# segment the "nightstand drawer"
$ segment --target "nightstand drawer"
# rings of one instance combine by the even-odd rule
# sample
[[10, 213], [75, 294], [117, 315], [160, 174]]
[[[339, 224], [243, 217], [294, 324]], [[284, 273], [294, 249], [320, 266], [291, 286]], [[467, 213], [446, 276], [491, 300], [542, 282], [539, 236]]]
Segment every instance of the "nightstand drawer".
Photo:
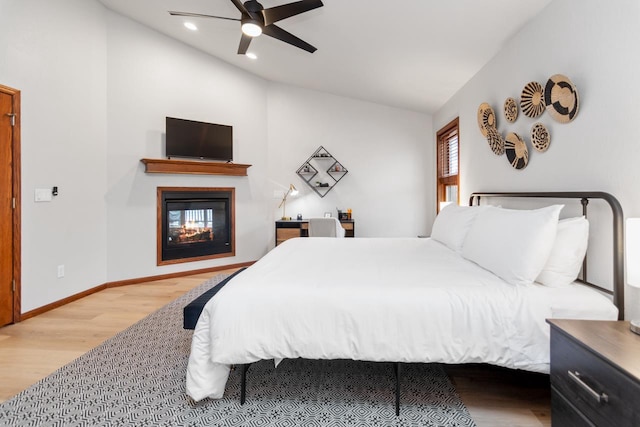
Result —
[[[599, 427], [640, 426], [640, 421], [640, 390], [640, 386], [621, 371], [584, 346], [579, 344], [570, 337], [558, 331], [552, 329], [551, 340], [551, 382], [557, 393], [562, 395], [575, 409]], [[555, 422], [556, 413], [552, 415]], [[556, 402], [555, 406], [562, 405]]]
[[552, 427], [596, 427], [591, 422], [586, 419], [552, 386], [551, 391], [552, 396], [551, 400], [553, 417], [552, 418]]

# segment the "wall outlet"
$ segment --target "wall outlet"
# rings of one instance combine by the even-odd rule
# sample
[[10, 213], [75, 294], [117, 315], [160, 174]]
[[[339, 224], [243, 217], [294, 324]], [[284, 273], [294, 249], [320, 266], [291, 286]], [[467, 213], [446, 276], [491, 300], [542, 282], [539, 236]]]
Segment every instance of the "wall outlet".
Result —
[[65, 274], [65, 266], [63, 265], [58, 265], [57, 268], [57, 278], [63, 278]]

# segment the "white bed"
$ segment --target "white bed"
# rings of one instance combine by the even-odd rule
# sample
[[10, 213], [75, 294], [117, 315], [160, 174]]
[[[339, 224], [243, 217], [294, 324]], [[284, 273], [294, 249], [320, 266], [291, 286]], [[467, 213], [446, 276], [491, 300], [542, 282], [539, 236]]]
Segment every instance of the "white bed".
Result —
[[565, 317], [609, 320], [618, 319], [618, 310], [609, 297], [578, 283], [559, 288], [543, 286], [536, 283], [514, 286], [434, 239], [406, 238], [363, 238], [359, 239], [299, 238], [286, 241], [230, 281], [205, 307], [195, 329], [187, 374], [187, 392], [194, 400], [222, 398], [231, 365], [252, 363], [259, 360], [292, 358], [335, 359], [399, 362], [483, 363], [538, 372], [549, 372], [549, 328], [544, 319]]

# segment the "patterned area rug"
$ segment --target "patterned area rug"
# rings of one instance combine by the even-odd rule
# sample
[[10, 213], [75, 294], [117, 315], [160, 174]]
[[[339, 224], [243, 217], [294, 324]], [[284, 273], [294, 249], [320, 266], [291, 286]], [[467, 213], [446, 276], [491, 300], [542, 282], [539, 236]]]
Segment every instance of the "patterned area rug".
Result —
[[231, 372], [224, 399], [193, 402], [185, 393], [185, 374], [193, 331], [182, 330], [182, 310], [185, 305], [226, 277], [218, 275], [152, 314], [0, 405], [0, 425], [23, 426], [313, 426], [321, 427], [374, 426], [476, 426], [440, 365], [402, 364], [401, 414], [396, 418], [394, 403], [394, 373], [392, 364], [344, 361], [285, 360], [275, 369], [272, 361], [254, 363], [248, 371], [246, 404], [239, 404], [240, 374], [238, 370]]

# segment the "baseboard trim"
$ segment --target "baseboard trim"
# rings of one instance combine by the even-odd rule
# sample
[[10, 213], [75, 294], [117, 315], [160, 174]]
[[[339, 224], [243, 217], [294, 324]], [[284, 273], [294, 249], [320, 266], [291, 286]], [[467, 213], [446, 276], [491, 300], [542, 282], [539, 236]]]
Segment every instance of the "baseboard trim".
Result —
[[255, 261], [246, 262], [227, 265], [194, 270], [138, 278], [104, 283], [95, 287], [70, 296], [35, 309], [21, 314], [20, 321], [23, 321], [67, 304], [103, 290], [109, 288], [138, 284], [148, 282], [192, 275], [206, 273], [236, 268], [246, 267], [252, 265]]

